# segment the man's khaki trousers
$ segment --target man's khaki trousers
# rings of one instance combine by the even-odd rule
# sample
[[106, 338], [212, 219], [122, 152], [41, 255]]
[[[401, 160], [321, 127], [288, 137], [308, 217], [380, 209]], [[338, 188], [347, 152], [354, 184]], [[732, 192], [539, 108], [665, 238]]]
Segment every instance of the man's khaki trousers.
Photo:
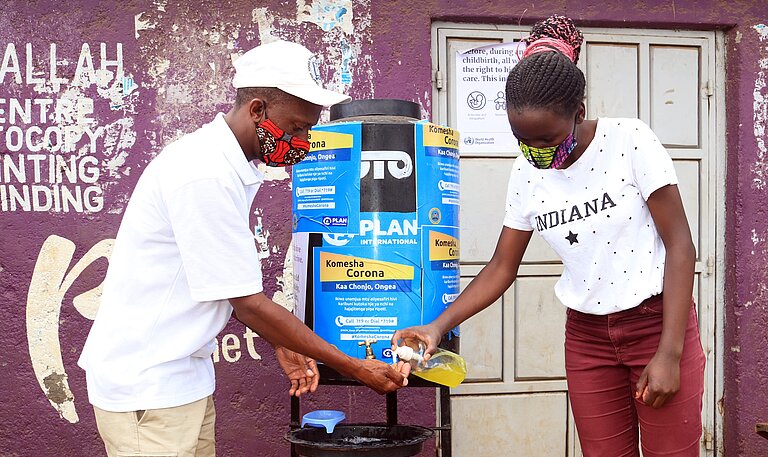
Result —
[[109, 457], [215, 457], [215, 411], [212, 397], [209, 396], [190, 404], [169, 408], [127, 412], [110, 412], [94, 407], [98, 430], [106, 448]]

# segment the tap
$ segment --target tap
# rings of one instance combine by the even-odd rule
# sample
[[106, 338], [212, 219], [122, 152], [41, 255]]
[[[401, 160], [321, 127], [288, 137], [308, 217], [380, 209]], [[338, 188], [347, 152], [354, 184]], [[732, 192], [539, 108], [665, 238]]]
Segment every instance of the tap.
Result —
[[366, 355], [365, 358], [368, 359], [376, 359], [374, 352], [371, 346], [373, 344], [377, 343], [377, 339], [369, 339], [362, 341], [358, 342], [358, 346], [365, 346]]

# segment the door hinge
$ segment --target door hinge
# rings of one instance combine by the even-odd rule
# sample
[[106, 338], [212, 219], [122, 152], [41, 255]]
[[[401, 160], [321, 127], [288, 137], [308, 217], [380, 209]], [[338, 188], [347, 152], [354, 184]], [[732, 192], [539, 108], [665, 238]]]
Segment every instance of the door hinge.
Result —
[[439, 90], [443, 89], [443, 83], [442, 74], [440, 70], [439, 69], [434, 72], [434, 79], [436, 87]]
[[714, 272], [715, 264], [715, 260], [714, 256], [710, 256], [706, 259], [705, 266], [705, 276], [709, 276], [713, 274]]
[[704, 442], [704, 446], [707, 451], [711, 451], [714, 450], [714, 441], [713, 436], [711, 432], [705, 428], [704, 430], [704, 434], [703, 438]]
[[704, 88], [704, 92], [707, 97], [710, 97], [714, 95], [714, 86], [711, 80], [708, 80], [705, 85]]

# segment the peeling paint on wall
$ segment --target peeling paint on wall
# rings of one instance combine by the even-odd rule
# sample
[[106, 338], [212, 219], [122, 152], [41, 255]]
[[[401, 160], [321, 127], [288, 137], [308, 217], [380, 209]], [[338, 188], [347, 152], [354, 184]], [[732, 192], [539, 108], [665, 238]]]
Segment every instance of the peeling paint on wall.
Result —
[[252, 22], [258, 24], [259, 36], [259, 43], [269, 43], [280, 39], [273, 34], [273, 27], [274, 19], [270, 13], [269, 13], [267, 8], [254, 8], [252, 11]]
[[[768, 157], [768, 148], [766, 145], [766, 126], [768, 123], [768, 93], [766, 90], [766, 76], [768, 73], [768, 56], [759, 59], [758, 64], [759, 70], [755, 79], [753, 94], [753, 106], [754, 134], [757, 145], [757, 158], [758, 160], [753, 169], [754, 175], [753, 182], [754, 188], [761, 191], [765, 189], [768, 176], [768, 163], [765, 162]], [[762, 43], [768, 41], [768, 28], [763, 24], [758, 24], [753, 27], [758, 34], [759, 40]], [[768, 55], [768, 46], [764, 46], [762, 50]]]
[[[296, 20], [300, 23], [311, 23], [316, 25], [323, 31], [322, 40], [327, 50], [325, 57], [325, 64], [334, 67], [334, 76], [328, 86], [332, 89], [345, 92], [353, 82], [355, 75], [353, 68], [362, 56], [362, 46], [365, 41], [360, 38], [365, 36], [370, 25], [370, 0], [364, 0], [355, 2], [354, 8], [351, 0], [332, 1], [328, 0], [297, 0], [297, 11]], [[366, 85], [373, 89], [373, 72], [367, 61], [363, 67], [369, 69], [366, 73]]]
[[[160, 114], [162, 137], [157, 140], [159, 148], [189, 131], [179, 121], [184, 115], [172, 115], [182, 106], [192, 110], [197, 119], [209, 116], [232, 99], [233, 91], [230, 83], [232, 63], [254, 44], [271, 42], [281, 38], [290, 41], [305, 42], [302, 24], [311, 24], [318, 28], [320, 38], [318, 42], [309, 41], [304, 44], [319, 55], [321, 66], [321, 74], [329, 89], [347, 91], [354, 82], [356, 75], [365, 74], [364, 82], [373, 83], [369, 60], [360, 61], [363, 43], [369, 43], [370, 11], [367, 2], [359, 2], [353, 6], [351, 0], [339, 2], [297, 0], [295, 16], [278, 15], [276, 11], [267, 7], [258, 7], [251, 10], [250, 24], [257, 24], [256, 28], [246, 24], [222, 22], [201, 31], [193, 21], [185, 21], [185, 16], [197, 13], [189, 10], [173, 11], [150, 10], [140, 13], [142, 24], [152, 24], [143, 27], [138, 39], [148, 65], [146, 87], [158, 89], [157, 107]], [[176, 68], [173, 64], [183, 64], [183, 69]], [[208, 61], [202, 62], [199, 56], [206, 56]]]
[[[69, 387], [62, 357], [59, 330], [59, 320], [63, 298], [74, 282], [90, 264], [102, 257], [108, 258], [112, 250], [113, 240], [104, 240], [93, 247], [67, 272], [75, 251], [75, 243], [65, 238], [51, 235], [41, 249], [34, 270], [27, 297], [26, 320], [29, 353], [35, 376], [46, 397], [62, 418], [71, 423], [79, 422], [79, 417], [75, 409], [74, 396]], [[101, 292], [100, 286], [75, 297], [73, 301], [76, 309], [85, 317], [92, 320], [95, 316]]]
[[768, 27], [764, 24], [758, 24], [752, 27], [757, 31], [759, 35], [759, 39], [761, 42], [767, 40], [768, 38]]
[[291, 242], [286, 252], [284, 261], [282, 274], [277, 279], [279, 287], [277, 292], [273, 296], [272, 300], [290, 311], [293, 311], [295, 307], [295, 302], [293, 278], [293, 242]]
[[314, 0], [309, 3], [305, 0], [297, 0], [297, 14], [296, 19], [298, 23], [309, 22], [316, 24], [324, 31], [329, 31], [336, 27], [340, 28], [346, 35], [350, 35], [354, 32], [353, 27], [352, 0]]
[[134, 22], [135, 38], [138, 39], [140, 35], [140, 31], [147, 30], [155, 28], [155, 24], [148, 20], [143, 18], [144, 13], [140, 13], [134, 16]]

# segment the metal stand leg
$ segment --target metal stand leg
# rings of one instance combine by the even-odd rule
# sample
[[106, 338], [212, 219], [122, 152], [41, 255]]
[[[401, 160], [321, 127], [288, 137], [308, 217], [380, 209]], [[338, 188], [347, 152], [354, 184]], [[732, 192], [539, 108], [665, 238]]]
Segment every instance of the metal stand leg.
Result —
[[398, 406], [397, 391], [386, 393], [386, 403], [387, 425], [391, 426], [398, 424]]
[[[300, 398], [293, 396], [291, 398], [291, 420], [290, 427], [292, 431], [300, 427]], [[291, 457], [299, 457], [297, 452], [293, 443], [291, 443]]]
[[441, 452], [441, 457], [451, 457], [452, 453], [452, 436], [451, 415], [450, 392], [450, 387], [441, 386], [439, 389], [440, 397], [440, 415], [439, 440], [438, 447]]

